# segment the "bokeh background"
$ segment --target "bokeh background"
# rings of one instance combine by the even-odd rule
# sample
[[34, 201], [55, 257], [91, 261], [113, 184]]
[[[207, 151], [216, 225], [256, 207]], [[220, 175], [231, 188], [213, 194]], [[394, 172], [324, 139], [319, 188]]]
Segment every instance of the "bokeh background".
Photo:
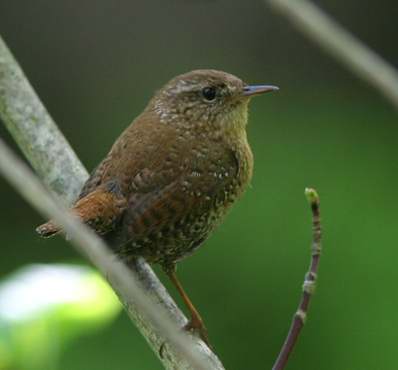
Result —
[[[371, 88], [360, 81], [293, 28], [289, 21], [272, 12], [262, 1], [212, 0], [86, 1], [0, 1], [0, 31], [50, 112], [86, 166], [91, 169], [102, 159], [117, 136], [143, 108], [154, 91], [175, 75], [197, 68], [217, 68], [236, 74], [248, 82], [278, 84], [282, 91], [256, 99], [251, 105], [249, 134], [256, 160], [252, 187], [205, 246], [179, 266], [179, 274], [206, 322], [215, 348], [227, 369], [269, 369], [278, 353], [299, 298], [302, 281], [309, 260], [310, 214], [303, 193], [305, 186], [316, 186], [321, 196], [324, 227], [324, 250], [318, 287], [305, 329], [289, 365], [289, 369], [328, 369], [372, 370], [391, 369], [397, 367], [398, 289], [398, 233], [398, 125], [396, 111]], [[1, 208], [0, 279], [27, 263], [80, 261], [79, 255], [61, 237], [46, 242], [37, 238], [33, 229], [43, 219], [23, 201], [4, 180], [0, 179]], [[63, 353], [57, 370], [160, 369], [160, 365], [138, 332], [122, 312], [112, 324], [70, 342]], [[316, 2], [392, 63], [398, 65], [398, 50], [396, 46], [398, 6], [391, 0], [334, 1], [324, 0]], [[0, 135], [12, 145], [12, 140], [1, 124]]]

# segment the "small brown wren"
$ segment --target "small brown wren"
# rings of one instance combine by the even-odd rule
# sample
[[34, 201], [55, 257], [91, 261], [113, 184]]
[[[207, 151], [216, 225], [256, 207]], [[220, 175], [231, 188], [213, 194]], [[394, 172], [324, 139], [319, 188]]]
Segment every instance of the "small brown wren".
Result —
[[[246, 129], [248, 118], [248, 104], [251, 97], [279, 89], [273, 85], [248, 85], [238, 78], [225, 72], [213, 70], [195, 70], [174, 78], [155, 94], [145, 109], [122, 134], [113, 145], [109, 153], [93, 172], [85, 184], [78, 199], [72, 208], [72, 212], [104, 238], [120, 257], [127, 262], [136, 256], [143, 256], [149, 263], [160, 263], [181, 295], [191, 314], [191, 319], [185, 328], [196, 330], [208, 344], [207, 333], [200, 316], [184, 291], [175, 274], [175, 266], [178, 261], [191, 254], [204, 242], [219, 223], [235, 201], [241, 196], [252, 178], [253, 156], [247, 140]], [[37, 228], [37, 232], [45, 238], [62, 231], [55, 223], [50, 221]]]

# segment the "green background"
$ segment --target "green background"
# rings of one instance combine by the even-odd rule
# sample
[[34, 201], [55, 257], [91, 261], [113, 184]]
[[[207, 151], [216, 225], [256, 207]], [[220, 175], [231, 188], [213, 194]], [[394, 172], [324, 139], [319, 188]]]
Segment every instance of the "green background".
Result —
[[[236, 74], [247, 82], [278, 84], [281, 92], [255, 99], [250, 108], [249, 137], [255, 157], [255, 171], [252, 186], [217, 232], [196, 254], [179, 265], [180, 278], [206, 321], [212, 343], [227, 369], [270, 369], [284, 338], [297, 304], [310, 253], [310, 213], [303, 193], [306, 186], [315, 186], [321, 195], [324, 236], [324, 247], [318, 287], [303, 334], [289, 364], [289, 369], [324, 370], [383, 370], [397, 367], [396, 352], [398, 336], [397, 246], [398, 126], [396, 111], [372, 89], [357, 79], [292, 27], [289, 21], [273, 12], [260, 1], [163, 0], [142, 2], [122, 1], [15, 1], [0, 1], [0, 31], [54, 118], [86, 166], [91, 169], [102, 159], [117, 136], [143, 108], [153, 92], [173, 76], [195, 68], [217, 68]], [[43, 220], [0, 178], [1, 209], [0, 278], [26, 263], [80, 260], [73, 248], [60, 237], [47, 242], [38, 239], [33, 228]], [[115, 323], [94, 335], [85, 336], [69, 345], [61, 360], [60, 370], [160, 369], [161, 365], [123, 313]], [[393, 64], [398, 62], [397, 33], [397, 5], [391, 1], [323, 1], [318, 3]], [[0, 136], [13, 143], [4, 127], [0, 127]], [[161, 280], [170, 286], [159, 269]]]

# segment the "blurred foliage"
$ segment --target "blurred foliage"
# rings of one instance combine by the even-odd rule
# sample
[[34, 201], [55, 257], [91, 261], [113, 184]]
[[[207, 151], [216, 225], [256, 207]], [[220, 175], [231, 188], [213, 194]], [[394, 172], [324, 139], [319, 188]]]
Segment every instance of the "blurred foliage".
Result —
[[97, 272], [83, 266], [60, 264], [42, 265], [28, 265], [14, 273], [0, 283], [0, 370], [45, 370], [57, 370], [59, 358], [69, 342], [88, 332], [97, 330], [113, 320], [121, 309], [119, 302], [113, 291]]
[[[324, 226], [324, 256], [321, 262], [319, 283], [302, 336], [289, 365], [289, 369], [326, 370], [390, 369], [396, 367], [396, 338], [398, 297], [395, 286], [398, 276], [396, 261], [398, 257], [397, 243], [398, 129], [396, 112], [374, 92], [320, 51], [282, 19], [265, 7], [262, 1], [183, 1], [111, 2], [103, 0], [85, 3], [16, 0], [0, 2], [0, 31], [17, 57], [51, 113], [87, 167], [91, 169], [104, 156], [119, 133], [143, 108], [154, 90], [175, 75], [196, 68], [218, 68], [235, 74], [252, 83], [273, 83], [282, 87], [279, 93], [257, 98], [251, 103], [249, 134], [255, 156], [255, 172], [252, 186], [217, 232], [196, 254], [179, 265], [181, 279], [206, 320], [212, 341], [227, 369], [270, 369], [278, 352], [297, 304], [310, 253], [310, 214], [303, 192], [307, 185], [319, 190]], [[94, 336], [78, 336], [61, 359], [60, 370], [160, 369], [160, 365], [128, 318], [123, 315]], [[77, 256], [62, 238], [47, 241], [38, 240], [33, 230], [42, 220], [0, 179], [0, 193], [4, 194], [1, 212], [0, 274], [5, 274], [26, 263], [63, 261]], [[398, 60], [398, 50], [392, 40], [397, 31], [398, 6], [390, 1], [321, 1], [317, 2], [395, 65]], [[174, 295], [174, 291], [159, 270], [160, 276]], [[0, 126], [0, 134], [10, 140], [4, 128]]]

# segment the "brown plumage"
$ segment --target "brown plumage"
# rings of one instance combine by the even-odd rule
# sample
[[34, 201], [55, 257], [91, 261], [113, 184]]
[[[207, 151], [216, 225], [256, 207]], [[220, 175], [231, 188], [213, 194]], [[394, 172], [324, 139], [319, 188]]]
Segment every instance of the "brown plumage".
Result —
[[[249, 86], [233, 75], [213, 70], [197, 70], [176, 77], [155, 94], [142, 114], [126, 129], [115, 143], [107, 156], [94, 171], [84, 186], [78, 200], [72, 210], [86, 223], [107, 240], [115, 251], [126, 261], [137, 256], [144, 256], [150, 263], [160, 263], [176, 285], [188, 306], [192, 305], [187, 297], [176, 279], [174, 268], [177, 261], [189, 255], [204, 242], [221, 220], [235, 200], [239, 198], [249, 183], [252, 175], [253, 159], [246, 135], [248, 101], [254, 95], [278, 89], [267, 85]], [[50, 236], [58, 232], [59, 228], [51, 221], [36, 229], [41, 236]], [[191, 306], [192, 320], [189, 326], [201, 330], [202, 337], [206, 338], [202, 320]]]

